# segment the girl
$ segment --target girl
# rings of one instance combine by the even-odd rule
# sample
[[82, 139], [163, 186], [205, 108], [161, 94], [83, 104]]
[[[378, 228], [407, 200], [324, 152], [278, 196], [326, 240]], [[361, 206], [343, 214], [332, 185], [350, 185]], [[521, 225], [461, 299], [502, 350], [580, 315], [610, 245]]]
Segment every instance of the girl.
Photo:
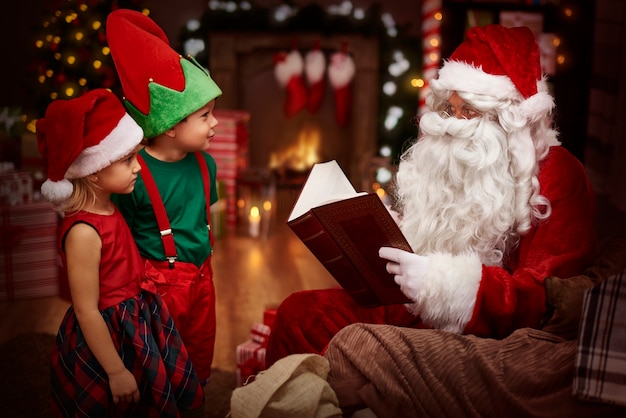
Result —
[[60, 230], [59, 250], [68, 278], [72, 302], [61, 324], [53, 351], [51, 380], [54, 414], [60, 416], [104, 417], [109, 416], [171, 417], [200, 412], [204, 403], [204, 394], [170, 314], [154, 290], [153, 280], [146, 277], [145, 267], [124, 219], [110, 199], [111, 193], [128, 193], [132, 191], [140, 168], [136, 155], [143, 136], [142, 130], [125, 111], [118, 99], [109, 91], [97, 88], [76, 99], [54, 101], [36, 125], [39, 149], [48, 164], [48, 178], [42, 186], [42, 194], [65, 214]]

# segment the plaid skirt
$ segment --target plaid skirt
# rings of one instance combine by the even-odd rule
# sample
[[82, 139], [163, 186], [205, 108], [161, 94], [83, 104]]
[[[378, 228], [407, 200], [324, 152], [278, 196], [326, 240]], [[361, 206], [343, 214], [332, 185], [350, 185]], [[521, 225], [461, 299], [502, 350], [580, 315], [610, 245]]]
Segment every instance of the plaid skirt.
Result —
[[163, 306], [160, 297], [143, 290], [136, 296], [100, 312], [108, 327], [114, 344], [125, 365], [137, 379], [141, 399], [137, 402], [120, 402], [116, 406], [113, 402], [106, 373], [94, 356], [87, 344], [72, 307], [68, 309], [58, 332], [52, 355], [51, 386], [52, 392], [52, 409], [55, 416], [74, 417], [178, 417], [180, 412], [203, 407], [204, 394], [188, 355], [168, 310]]

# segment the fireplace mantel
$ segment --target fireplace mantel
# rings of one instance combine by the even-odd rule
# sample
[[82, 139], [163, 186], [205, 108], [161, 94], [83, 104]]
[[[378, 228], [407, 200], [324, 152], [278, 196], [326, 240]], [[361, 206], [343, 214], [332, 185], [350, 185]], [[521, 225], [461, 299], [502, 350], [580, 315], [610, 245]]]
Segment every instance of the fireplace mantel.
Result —
[[[218, 107], [224, 109], [241, 109], [250, 113], [249, 131], [250, 165], [262, 167], [266, 166], [269, 154], [280, 146], [280, 138], [299, 126], [312, 123], [319, 127], [327, 139], [321, 151], [322, 160], [336, 159], [356, 186], [362, 184], [362, 170], [365, 160], [376, 154], [379, 92], [378, 86], [379, 70], [379, 48], [377, 39], [358, 35], [325, 36], [320, 34], [232, 33], [215, 33], [210, 35], [209, 44], [210, 55], [209, 64], [212, 77], [223, 90], [223, 94], [218, 100]], [[334, 119], [334, 99], [332, 89], [327, 84], [324, 104], [317, 114], [311, 115], [304, 111], [290, 120], [282, 114], [285, 93], [273, 77], [274, 60], [274, 53], [290, 50], [295, 43], [303, 56], [317, 43], [328, 58], [332, 52], [338, 51], [344, 42], [355, 63], [356, 73], [352, 83], [352, 105], [350, 121], [347, 127], [338, 127]]]

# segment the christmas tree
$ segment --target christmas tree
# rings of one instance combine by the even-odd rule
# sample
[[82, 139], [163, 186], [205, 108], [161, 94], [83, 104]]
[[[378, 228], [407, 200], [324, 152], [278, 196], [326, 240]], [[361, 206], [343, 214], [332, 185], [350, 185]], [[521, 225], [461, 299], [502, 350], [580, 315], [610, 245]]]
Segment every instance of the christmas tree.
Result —
[[106, 40], [105, 29], [106, 18], [110, 12], [119, 8], [126, 8], [141, 11], [145, 14], [149, 14], [149, 10], [142, 6], [143, 0], [51, 0], [46, 8], [41, 24], [34, 28], [33, 59], [28, 69], [30, 75], [25, 106], [26, 128], [34, 133], [34, 121], [43, 116], [49, 103], [57, 99], [67, 99], [79, 96], [89, 90], [96, 88], [108, 88], [119, 94], [120, 87]]

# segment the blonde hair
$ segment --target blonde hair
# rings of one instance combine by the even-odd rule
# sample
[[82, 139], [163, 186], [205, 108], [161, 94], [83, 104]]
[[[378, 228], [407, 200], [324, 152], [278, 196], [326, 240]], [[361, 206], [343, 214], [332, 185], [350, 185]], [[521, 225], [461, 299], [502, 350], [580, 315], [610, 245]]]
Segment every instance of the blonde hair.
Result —
[[67, 214], [71, 214], [92, 206], [96, 203], [95, 185], [86, 177], [74, 179], [69, 180], [73, 186], [73, 190], [71, 196], [66, 200], [57, 204], [55, 208], [60, 211], [64, 212]]

